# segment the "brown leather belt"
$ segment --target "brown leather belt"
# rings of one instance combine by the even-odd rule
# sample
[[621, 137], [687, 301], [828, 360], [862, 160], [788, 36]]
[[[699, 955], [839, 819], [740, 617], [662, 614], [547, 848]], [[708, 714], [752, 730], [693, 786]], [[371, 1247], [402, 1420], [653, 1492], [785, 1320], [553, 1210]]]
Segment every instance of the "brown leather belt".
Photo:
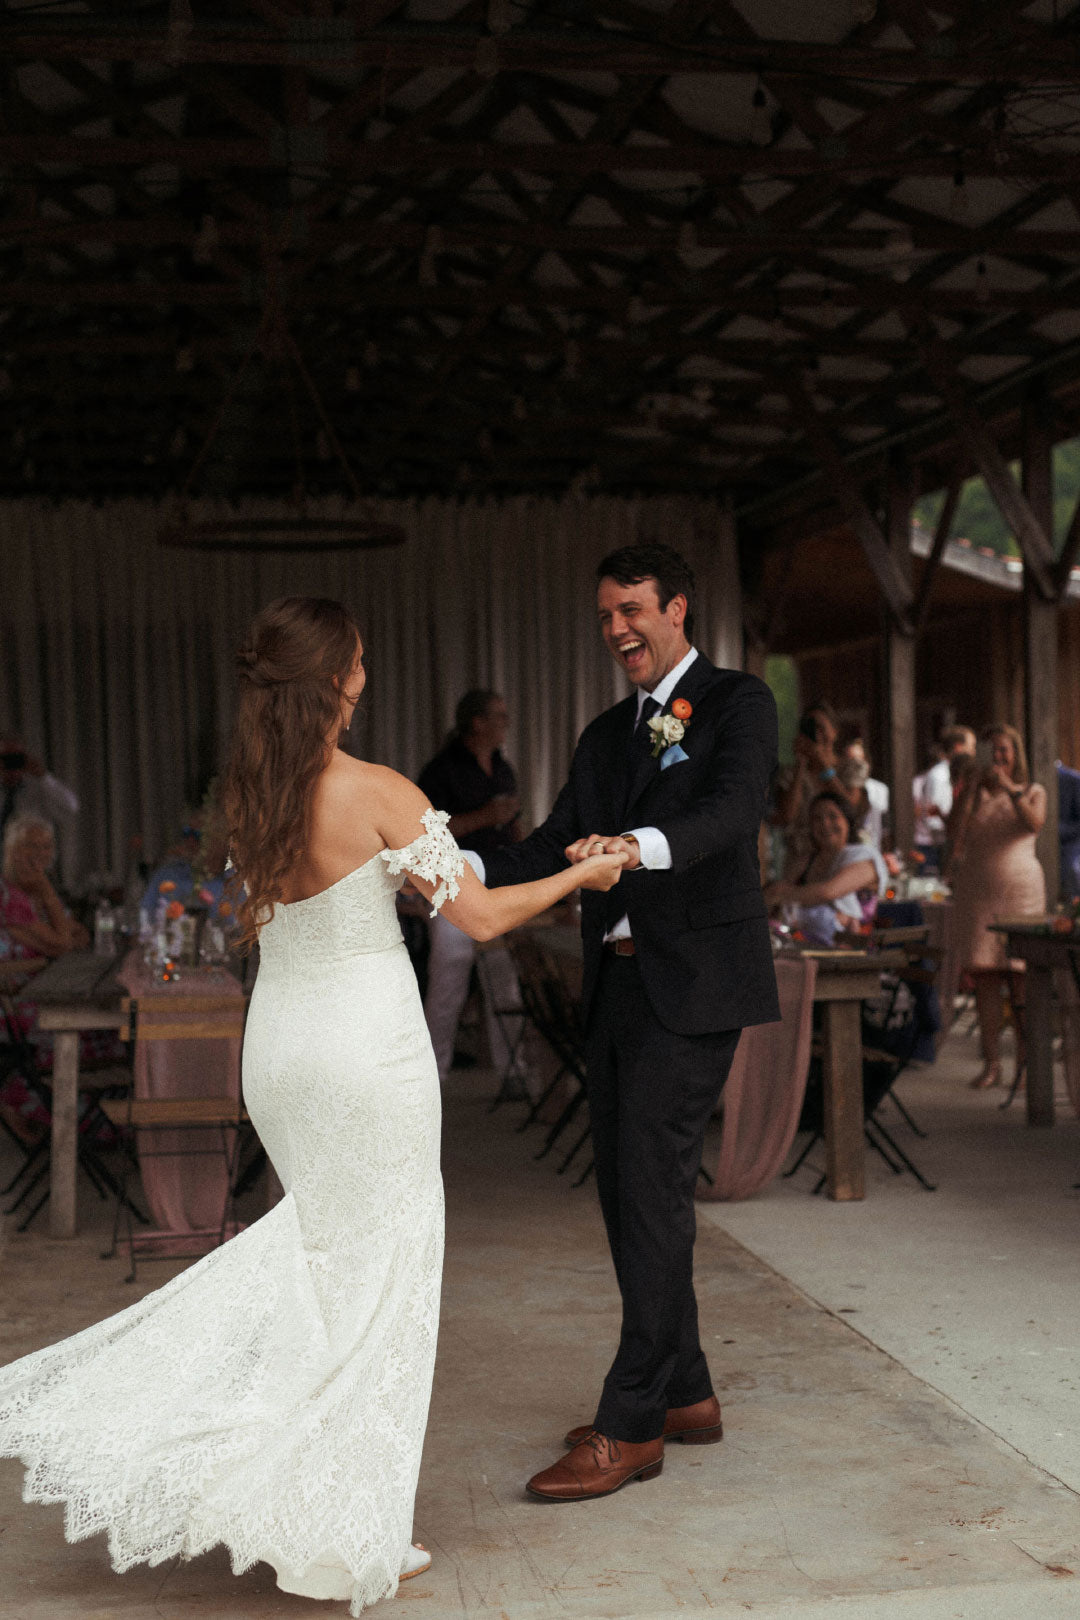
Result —
[[621, 957], [632, 957], [636, 955], [636, 948], [634, 942], [631, 938], [620, 938], [604, 942], [604, 947], [608, 952]]

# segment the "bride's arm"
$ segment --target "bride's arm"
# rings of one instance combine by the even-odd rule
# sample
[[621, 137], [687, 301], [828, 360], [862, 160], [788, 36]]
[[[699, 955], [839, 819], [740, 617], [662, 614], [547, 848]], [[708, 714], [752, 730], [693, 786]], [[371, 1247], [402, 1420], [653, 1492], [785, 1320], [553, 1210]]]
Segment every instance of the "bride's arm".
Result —
[[375, 823], [388, 848], [382, 853], [393, 871], [408, 870], [412, 884], [465, 934], [478, 941], [490, 940], [532, 919], [580, 887], [608, 890], [617, 882], [625, 856], [597, 856], [536, 881], [487, 890], [461, 855], [445, 824], [440, 823], [425, 795], [406, 779], [388, 772], [380, 793]]

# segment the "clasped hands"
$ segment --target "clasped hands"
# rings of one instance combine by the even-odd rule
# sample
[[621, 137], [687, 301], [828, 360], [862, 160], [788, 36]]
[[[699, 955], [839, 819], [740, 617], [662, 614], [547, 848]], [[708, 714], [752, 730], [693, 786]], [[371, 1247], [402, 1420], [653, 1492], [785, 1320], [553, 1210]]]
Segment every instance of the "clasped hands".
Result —
[[638, 840], [631, 835], [607, 835], [593, 834], [577, 840], [566, 847], [564, 853], [571, 864], [577, 864], [596, 855], [620, 855], [624, 857], [623, 870], [629, 871], [641, 866]]

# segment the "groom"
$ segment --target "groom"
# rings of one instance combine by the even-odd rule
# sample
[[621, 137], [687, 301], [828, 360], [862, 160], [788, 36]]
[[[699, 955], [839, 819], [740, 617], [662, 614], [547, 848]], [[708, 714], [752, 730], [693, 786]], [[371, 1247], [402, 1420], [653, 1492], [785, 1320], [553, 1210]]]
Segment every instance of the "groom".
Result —
[[704, 1443], [721, 1439], [721, 1416], [699, 1340], [692, 1274], [695, 1227], [694, 1192], [707, 1123], [715, 1110], [742, 1027], [780, 1017], [756, 847], [778, 740], [775, 704], [767, 686], [751, 675], [718, 669], [692, 647], [694, 576], [682, 556], [664, 544], [640, 544], [612, 552], [598, 567], [599, 628], [613, 656], [637, 691], [592, 721], [580, 738], [567, 782], [546, 822], [522, 842], [487, 856], [482, 875], [490, 887], [539, 878], [600, 849], [628, 854], [621, 882], [607, 894], [582, 893], [583, 1005], [587, 1021], [587, 1087], [599, 1194], [622, 1300], [622, 1335], [592, 1423], [570, 1431], [566, 1456], [527, 1482], [530, 1494], [549, 1501], [589, 1500], [661, 1472], [665, 1438]]

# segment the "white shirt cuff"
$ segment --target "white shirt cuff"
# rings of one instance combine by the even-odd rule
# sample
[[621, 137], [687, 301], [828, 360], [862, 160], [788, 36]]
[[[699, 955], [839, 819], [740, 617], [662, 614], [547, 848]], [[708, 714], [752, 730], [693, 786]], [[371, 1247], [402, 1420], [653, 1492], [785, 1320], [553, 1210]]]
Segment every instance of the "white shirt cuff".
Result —
[[649, 870], [670, 870], [672, 866], [672, 856], [667, 838], [660, 830], [654, 827], [634, 828], [628, 836], [632, 836], [638, 841], [640, 864]]
[[486, 882], [486, 872], [485, 865], [480, 855], [474, 851], [462, 848], [461, 853], [464, 858], [473, 869], [482, 884]]

